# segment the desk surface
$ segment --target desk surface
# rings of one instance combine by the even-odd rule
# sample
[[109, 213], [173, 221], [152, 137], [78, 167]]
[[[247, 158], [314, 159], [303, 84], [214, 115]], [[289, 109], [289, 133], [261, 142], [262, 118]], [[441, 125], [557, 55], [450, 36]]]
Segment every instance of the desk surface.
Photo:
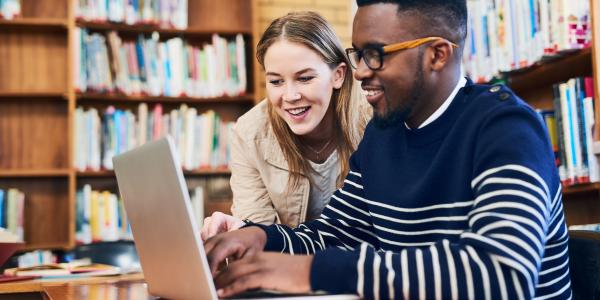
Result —
[[[114, 277], [98, 277], [63, 280], [38, 279], [20, 282], [6, 283], [0, 284], [0, 299], [64, 299], [68, 300], [73, 299], [100, 299], [105, 300], [150, 299], [155, 299], [155, 297], [150, 296], [142, 274], [133, 274]], [[8, 295], [12, 293], [24, 293], [19, 297], [15, 297], [19, 295]]]

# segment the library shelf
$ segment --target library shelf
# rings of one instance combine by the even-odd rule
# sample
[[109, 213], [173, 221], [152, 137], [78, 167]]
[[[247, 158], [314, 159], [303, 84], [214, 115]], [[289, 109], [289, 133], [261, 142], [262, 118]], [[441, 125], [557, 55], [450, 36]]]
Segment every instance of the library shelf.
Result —
[[580, 184], [564, 187], [563, 194], [564, 195], [572, 195], [588, 193], [596, 193], [600, 192], [600, 182], [595, 182], [597, 183], [592, 183]]
[[63, 101], [67, 101], [67, 97], [64, 92], [56, 91], [34, 91], [24, 92], [20, 91], [16, 92], [12, 92], [0, 92], [0, 99], [18, 99], [16, 98], [23, 99], [55, 99]]
[[[184, 170], [183, 172], [185, 176], [213, 176], [230, 175], [231, 171], [227, 168], [218, 168], [214, 169], [204, 168], [205, 169], [193, 170]], [[103, 170], [99, 171], [82, 171], [84, 172], [79, 171], [76, 173], [77, 177], [82, 178], [101, 178], [114, 177], [115, 175], [114, 171], [110, 170]]]
[[239, 33], [245, 35], [250, 35], [252, 34], [251, 30], [245, 30], [239, 31], [235, 30], [219, 29], [212, 30], [208, 29], [184, 29], [166, 28], [151, 24], [137, 24], [131, 25], [119, 23], [99, 22], [77, 20], [76, 25], [80, 27], [98, 31], [113, 31], [132, 33], [151, 33], [156, 32], [165, 36], [210, 36], [215, 33], [226, 36], [233, 36]]
[[114, 93], [91, 93], [77, 93], [76, 98], [77, 96], [78, 101], [96, 101], [119, 102], [138, 102], [167, 103], [204, 103], [208, 104], [223, 103], [229, 103], [238, 104], [243, 103], [254, 104], [254, 94], [248, 94], [237, 96], [229, 96], [208, 98], [192, 97], [183, 96], [181, 97], [155, 96], [143, 96], [145, 95], [136, 96]]
[[71, 172], [67, 169], [27, 169], [23, 170], [0, 170], [0, 178], [39, 178], [46, 177], [50, 178], [55, 177], [68, 177]]
[[0, 19], [0, 28], [24, 28], [28, 29], [49, 30], [56, 30], [65, 31], [69, 28], [66, 19], [54, 18], [18, 18], [10, 20]]

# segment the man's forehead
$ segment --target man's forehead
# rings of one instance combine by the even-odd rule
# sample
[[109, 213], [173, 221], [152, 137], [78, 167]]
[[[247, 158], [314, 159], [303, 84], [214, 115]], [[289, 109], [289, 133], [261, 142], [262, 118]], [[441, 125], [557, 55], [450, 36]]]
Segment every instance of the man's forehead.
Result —
[[355, 16], [353, 24], [352, 41], [354, 45], [363, 44], [384, 44], [398, 42], [408, 39], [411, 35], [409, 28], [418, 25], [413, 22], [414, 18], [403, 14], [398, 14], [398, 8], [396, 4], [385, 3], [381, 4], [376, 4], [359, 7]]

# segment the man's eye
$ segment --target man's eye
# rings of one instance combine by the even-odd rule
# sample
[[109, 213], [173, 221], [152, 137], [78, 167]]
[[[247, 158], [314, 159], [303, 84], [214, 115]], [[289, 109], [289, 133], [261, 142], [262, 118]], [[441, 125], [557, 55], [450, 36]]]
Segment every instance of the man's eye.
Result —
[[315, 77], [313, 76], [301, 76], [303, 77], [299, 77], [298, 80], [301, 82], [307, 82], [313, 79]]

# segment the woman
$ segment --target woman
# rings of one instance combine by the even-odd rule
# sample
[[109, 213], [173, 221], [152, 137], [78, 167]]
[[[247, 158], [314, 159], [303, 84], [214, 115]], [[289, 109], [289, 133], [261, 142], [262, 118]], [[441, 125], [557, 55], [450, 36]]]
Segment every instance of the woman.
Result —
[[277, 19], [267, 28], [257, 46], [257, 59], [265, 71], [267, 98], [237, 120], [234, 130], [231, 153], [231, 186], [233, 193], [232, 216], [216, 213], [205, 219], [201, 238], [206, 239], [218, 233], [239, 228], [245, 219], [256, 223], [271, 224], [275, 222], [295, 226], [307, 220], [317, 219], [335, 189], [341, 185], [349, 169], [349, 158], [359, 142], [367, 122], [371, 115], [371, 109], [366, 101], [358, 97], [351, 97], [353, 84], [351, 70], [340, 42], [328, 22], [315, 12], [295, 12]]

